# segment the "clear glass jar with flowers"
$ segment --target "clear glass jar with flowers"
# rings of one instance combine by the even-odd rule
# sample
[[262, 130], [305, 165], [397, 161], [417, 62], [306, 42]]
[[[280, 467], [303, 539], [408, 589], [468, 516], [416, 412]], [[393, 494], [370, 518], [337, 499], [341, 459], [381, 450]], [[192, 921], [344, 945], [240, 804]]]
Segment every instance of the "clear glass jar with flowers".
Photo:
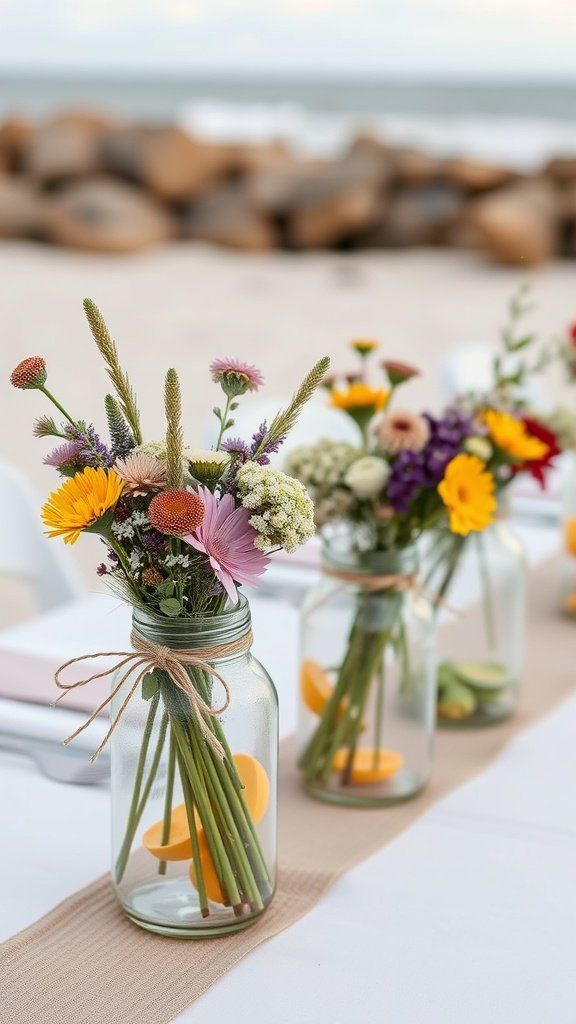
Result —
[[[523, 549], [509, 518], [509, 488], [523, 473], [531, 476], [544, 488], [548, 473], [561, 449], [559, 439], [549, 420], [527, 406], [530, 379], [550, 362], [551, 350], [546, 346], [532, 355], [538, 339], [517, 326], [527, 311], [523, 290], [510, 306], [510, 322], [502, 334], [502, 351], [494, 358], [492, 387], [488, 393], [470, 393], [460, 397], [459, 406], [446, 411], [444, 419], [468, 416], [464, 449], [477, 457], [495, 480], [498, 505], [493, 524], [480, 535], [461, 536], [455, 519], [450, 532], [441, 529], [431, 536], [426, 557], [426, 584], [435, 595], [447, 624], [440, 634], [440, 657], [438, 673], [438, 720], [441, 725], [460, 728], [495, 724], [513, 714], [519, 702], [523, 664], [526, 594], [526, 565]], [[474, 604], [477, 608], [473, 629], [465, 629], [459, 616]]]
[[327, 382], [331, 405], [351, 417], [359, 428], [357, 447], [326, 439], [294, 450], [288, 458], [286, 470], [303, 481], [314, 497], [317, 523], [324, 541], [320, 579], [308, 596], [302, 609], [299, 750], [299, 765], [304, 786], [310, 794], [325, 801], [363, 807], [387, 806], [414, 796], [426, 783], [431, 772], [436, 692], [436, 627], [433, 603], [419, 576], [419, 543], [424, 535], [448, 519], [463, 532], [483, 530], [491, 521], [496, 506], [493, 477], [475, 455], [464, 453], [467, 417], [444, 439], [441, 425], [429, 416], [394, 407], [395, 392], [418, 372], [412, 366], [390, 361], [382, 363], [386, 386], [373, 386], [368, 379], [368, 361], [376, 343], [357, 341], [352, 345], [360, 360], [360, 373], [342, 390], [333, 379]]
[[56, 408], [63, 422], [45, 415], [35, 422], [35, 436], [58, 438], [57, 448], [43, 460], [64, 478], [41, 511], [48, 534], [72, 545], [86, 531], [101, 536], [105, 556], [97, 571], [133, 607], [131, 649], [112, 653], [113, 664], [82, 678], [83, 662], [101, 655], [78, 657], [60, 669], [55, 679], [63, 692], [113, 675], [112, 690], [89, 719], [111, 704], [111, 725], [97, 755], [109, 740], [112, 748], [113, 884], [124, 911], [139, 927], [168, 936], [195, 937], [219, 935], [248, 927], [268, 908], [275, 885], [277, 735], [277, 699], [272, 680], [251, 653], [252, 636], [249, 604], [241, 593], [242, 584], [257, 584], [273, 549], [292, 551], [314, 533], [313, 505], [302, 483], [269, 466], [269, 455], [280, 447], [303, 406], [323, 379], [329, 360], [321, 360], [306, 377], [288, 407], [246, 441], [229, 436], [239, 399], [264, 383], [258, 369], [232, 358], [212, 362], [211, 377], [224, 393], [223, 407], [214, 409], [220, 425], [214, 450], [198, 450], [183, 441], [180, 379], [173, 368], [165, 376], [166, 437], [160, 441], [144, 440], [136, 398], [100, 312], [90, 300], [85, 301], [86, 316], [114, 388], [104, 401], [111, 440], [103, 442], [93, 426], [70, 415], [48, 389], [45, 361], [39, 356], [23, 360], [11, 374], [14, 387], [39, 390]]

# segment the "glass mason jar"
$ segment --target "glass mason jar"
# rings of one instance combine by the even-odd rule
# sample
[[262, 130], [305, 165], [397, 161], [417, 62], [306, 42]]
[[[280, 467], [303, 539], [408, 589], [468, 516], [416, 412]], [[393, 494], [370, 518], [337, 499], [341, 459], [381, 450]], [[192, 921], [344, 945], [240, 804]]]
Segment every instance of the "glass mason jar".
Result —
[[[277, 695], [270, 677], [249, 651], [250, 609], [243, 596], [236, 607], [211, 617], [166, 619], [135, 607], [132, 627], [137, 636], [170, 649], [176, 657], [181, 650], [187, 680], [206, 705], [216, 710], [225, 703], [224, 679], [229, 693], [229, 706], [220, 714], [202, 716], [210, 734], [204, 738], [194, 702], [166, 670], [157, 668], [143, 678], [128, 701], [112, 734], [112, 876], [118, 898], [128, 918], [147, 930], [170, 936], [195, 938], [220, 935], [247, 927], [263, 913], [272, 898], [275, 886], [278, 725]], [[133, 664], [112, 703], [112, 716], [116, 716], [138, 678], [139, 666]]]
[[427, 781], [431, 770], [435, 711], [436, 648], [434, 615], [431, 604], [414, 583], [419, 561], [415, 547], [358, 555], [344, 544], [331, 543], [324, 547], [322, 576], [304, 601], [301, 617], [301, 672], [299, 726], [299, 765], [305, 789], [313, 796], [329, 802], [361, 807], [384, 807], [417, 795]]
[[567, 452], [563, 454], [562, 467], [562, 518], [563, 546], [560, 567], [560, 609], [563, 614], [572, 617], [576, 617], [576, 452]]
[[438, 609], [442, 627], [439, 632], [438, 699], [438, 724], [452, 727], [474, 727], [494, 724], [510, 716], [518, 705], [523, 663], [526, 595], [526, 566], [523, 547], [503, 514], [482, 532], [461, 537], [445, 532], [435, 534], [428, 558], [429, 571], [425, 583], [432, 594], [438, 594]]

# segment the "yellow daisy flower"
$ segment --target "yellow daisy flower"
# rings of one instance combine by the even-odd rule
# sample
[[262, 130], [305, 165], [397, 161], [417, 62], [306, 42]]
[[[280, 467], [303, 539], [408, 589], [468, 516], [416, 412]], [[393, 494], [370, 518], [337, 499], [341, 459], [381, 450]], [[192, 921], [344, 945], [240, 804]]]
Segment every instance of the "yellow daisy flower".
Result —
[[353, 412], [359, 410], [370, 410], [372, 414], [384, 409], [390, 396], [390, 391], [385, 389], [376, 389], [363, 382], [353, 382], [344, 390], [332, 389], [330, 397], [330, 404], [334, 407], [347, 412]]
[[492, 474], [486, 470], [484, 464], [476, 455], [459, 454], [447, 464], [443, 479], [438, 486], [438, 492], [450, 514], [450, 528], [453, 532], [464, 536], [473, 531], [483, 531], [493, 520], [497, 505], [494, 495], [495, 483]]
[[488, 429], [490, 440], [513, 459], [523, 462], [541, 459], [547, 454], [548, 447], [543, 441], [530, 435], [522, 422], [507, 413], [495, 410], [487, 410], [484, 415], [484, 420]]
[[350, 346], [363, 358], [367, 356], [379, 346], [379, 342], [372, 339], [354, 339], [350, 341]]
[[123, 489], [124, 482], [119, 475], [112, 470], [96, 469], [89, 467], [63, 483], [60, 488], [52, 493], [40, 513], [49, 537], [63, 536], [65, 543], [74, 544], [82, 532], [93, 528], [109, 510], [115, 506]]

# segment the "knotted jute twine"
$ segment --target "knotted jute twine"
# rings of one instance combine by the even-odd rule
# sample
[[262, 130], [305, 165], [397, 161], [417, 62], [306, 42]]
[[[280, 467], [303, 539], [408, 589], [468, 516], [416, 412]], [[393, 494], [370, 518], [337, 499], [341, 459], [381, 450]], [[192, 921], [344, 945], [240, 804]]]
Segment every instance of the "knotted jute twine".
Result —
[[[85, 730], [88, 726], [116, 696], [132, 673], [136, 674], [131, 686], [99, 747], [90, 759], [93, 764], [108, 742], [138, 687], [146, 675], [157, 669], [166, 672], [176, 687], [186, 695], [189, 700], [193, 715], [205, 740], [222, 760], [225, 756], [224, 748], [210, 728], [207, 720], [222, 715], [230, 705], [230, 690], [224, 678], [211, 662], [221, 658], [241, 653], [251, 646], [253, 639], [252, 631], [231, 642], [211, 647], [187, 649], [175, 649], [152, 642], [133, 629], [130, 638], [133, 650], [129, 652], [125, 651], [101, 652], [87, 654], [68, 660], [55, 673], [55, 683], [64, 692], [57, 697], [55, 704], [70, 691], [125, 670], [111, 692], [99, 705], [83, 724], [63, 741], [66, 745]], [[219, 681], [223, 688], [225, 696], [223, 704], [216, 708], [211, 707], [196, 690], [184, 666], [192, 666], [205, 672]], [[84, 661], [97, 659], [105, 657], [114, 657], [122, 659], [104, 671], [70, 683], [63, 683], [60, 676], [66, 668]]]

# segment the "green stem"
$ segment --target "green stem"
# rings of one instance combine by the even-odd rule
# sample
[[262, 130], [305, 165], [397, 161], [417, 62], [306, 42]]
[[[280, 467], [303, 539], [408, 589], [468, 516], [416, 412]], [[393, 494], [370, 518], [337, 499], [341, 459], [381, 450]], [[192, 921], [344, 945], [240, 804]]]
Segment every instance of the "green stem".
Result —
[[386, 652], [384, 648], [380, 671], [378, 677], [377, 689], [375, 707], [374, 737], [373, 744], [374, 748], [373, 755], [373, 770], [377, 771], [379, 764], [379, 755], [382, 738], [382, 731], [384, 707], [385, 678], [386, 674]]
[[145, 727], [137, 765], [131, 802], [127, 820], [125, 836], [119, 853], [115, 868], [115, 877], [118, 884], [121, 880], [125, 870], [137, 825], [135, 821], [140, 798], [140, 793], [149, 743], [160, 698], [159, 690], [152, 698]]
[[[169, 750], [165, 796], [163, 822], [161, 840], [161, 846], [168, 845], [170, 834], [175, 774], [176, 753], [172, 730], [170, 730]], [[159, 862], [158, 871], [159, 875], [165, 875], [167, 868], [167, 862], [163, 860]]]
[[231, 409], [232, 397], [227, 395], [225, 409], [220, 419], [220, 429], [216, 445], [216, 450], [219, 450], [225, 432], [227, 428], [228, 419]]
[[480, 571], [482, 586], [482, 597], [484, 613], [484, 620], [487, 644], [490, 651], [495, 651], [496, 647], [496, 634], [493, 603], [491, 586], [485, 548], [482, 534], [477, 534], [475, 538], [477, 543]]
[[177, 752], [181, 783], [190, 833], [193, 859], [196, 870], [196, 881], [201, 914], [204, 918], [209, 916], [208, 900], [203, 868], [201, 859], [196, 821], [194, 798], [185, 772], [181, 754]]
[[73, 419], [60, 403], [57, 400], [51, 392], [44, 386], [43, 386], [38, 389], [47, 397], [62, 414], [68, 421], [69, 423], [75, 427], [77, 427], [77, 423]]

